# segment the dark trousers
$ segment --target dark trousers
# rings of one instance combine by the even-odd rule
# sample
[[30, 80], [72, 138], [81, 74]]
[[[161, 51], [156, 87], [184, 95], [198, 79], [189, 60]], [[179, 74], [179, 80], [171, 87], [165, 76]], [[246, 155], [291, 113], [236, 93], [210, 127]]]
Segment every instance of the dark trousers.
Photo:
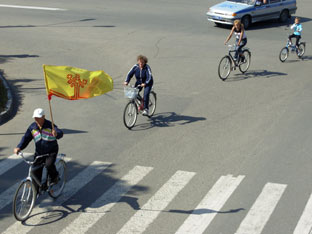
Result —
[[[242, 48], [247, 44], [247, 38], [244, 39], [243, 40], [242, 38], [241, 43], [238, 47], [235, 53], [234, 58], [237, 59], [239, 54], [240, 56], [242, 52]], [[238, 40], [237, 41], [238, 43]]]
[[[144, 104], [144, 109], [147, 109], [148, 111], [149, 107], [149, 99], [150, 93], [152, 89], [153, 85], [153, 79], [149, 84], [144, 87], [144, 92], [143, 96]], [[142, 87], [140, 87], [139, 90], [140, 92], [142, 89]], [[136, 86], [140, 85], [136, 83], [135, 86]]]
[[[34, 165], [33, 164], [33, 169], [35, 169], [36, 170], [32, 170], [32, 174], [35, 175], [38, 180], [41, 181], [42, 175], [43, 167], [38, 167], [43, 163], [44, 163], [51, 180], [54, 180], [58, 175], [58, 173], [56, 169], [55, 163], [57, 155], [57, 151], [56, 153], [53, 153], [49, 156], [42, 158], [38, 159]], [[35, 157], [36, 159], [36, 154]]]
[[147, 109], [148, 111], [149, 107], [149, 98], [152, 87], [152, 85], [147, 85], [149, 86], [145, 86], [144, 91], [144, 109]]
[[289, 36], [289, 40], [292, 42], [292, 38], [296, 38], [296, 46], [299, 46], [299, 40], [302, 38], [300, 37], [302, 36], [293, 34]]

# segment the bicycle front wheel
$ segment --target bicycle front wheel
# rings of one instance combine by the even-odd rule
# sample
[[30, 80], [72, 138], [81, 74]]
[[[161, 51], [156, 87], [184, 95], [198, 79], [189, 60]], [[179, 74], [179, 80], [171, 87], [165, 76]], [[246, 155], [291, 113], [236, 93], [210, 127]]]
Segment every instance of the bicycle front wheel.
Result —
[[15, 194], [13, 201], [13, 212], [15, 217], [18, 221], [22, 221], [26, 220], [29, 216], [32, 210], [35, 203], [36, 195], [36, 191], [34, 187], [34, 186], [30, 180], [26, 180], [21, 183], [18, 188]]
[[242, 73], [245, 73], [249, 68], [251, 60], [251, 55], [250, 51], [246, 50], [243, 51], [242, 59], [244, 59], [240, 62], [239, 69]]
[[49, 192], [48, 192], [51, 197], [56, 199], [56, 198], [60, 196], [65, 186], [66, 180], [66, 164], [64, 160], [59, 160], [55, 165], [59, 175], [58, 174], [59, 179], [58, 183], [54, 185], [53, 185], [49, 188]]
[[218, 74], [221, 80], [225, 81], [229, 75], [231, 71], [232, 66], [231, 64], [231, 60], [229, 56], [224, 56], [221, 60], [219, 64], [218, 70]]
[[153, 91], [151, 91], [149, 99], [149, 117], [153, 116], [155, 112], [156, 108], [156, 93]]
[[130, 101], [126, 106], [124, 110], [123, 121], [124, 119], [124, 125], [129, 129], [130, 129], [135, 125], [137, 118], [138, 111], [137, 110], [136, 104], [132, 101]]
[[289, 49], [286, 47], [285, 47], [281, 49], [280, 53], [279, 58], [281, 62], [285, 62], [287, 60], [289, 53]]
[[305, 44], [301, 43], [300, 43], [298, 47], [297, 54], [298, 58], [302, 58], [303, 54], [304, 56], [305, 50]]

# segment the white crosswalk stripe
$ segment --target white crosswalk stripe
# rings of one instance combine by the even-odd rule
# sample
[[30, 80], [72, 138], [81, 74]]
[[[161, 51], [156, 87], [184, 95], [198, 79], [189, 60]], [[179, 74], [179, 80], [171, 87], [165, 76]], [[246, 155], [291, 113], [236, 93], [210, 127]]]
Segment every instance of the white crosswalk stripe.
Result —
[[[62, 228], [61, 234], [78, 233], [86, 233], [109, 212], [111, 212], [113, 207], [118, 205], [119, 200], [124, 196], [147, 175], [154, 169], [151, 167], [135, 166], [106, 191], [95, 201], [72, 221]], [[177, 229], [176, 234], [197, 234], [204, 233], [226, 203], [241, 184], [246, 176], [240, 175], [234, 178], [233, 174], [220, 177], [194, 209], [190, 215], [180, 225]], [[195, 172], [177, 171], [169, 180], [162, 185], [160, 189], [153, 194], [149, 199], [122, 227], [117, 234], [140, 233], [145, 232], [149, 227], [174, 199], [184, 187], [186, 187], [196, 174]], [[16, 233], [20, 234], [33, 232], [36, 225], [42, 224], [43, 220], [55, 211], [61, 211], [65, 209], [62, 205], [107, 168], [112, 163], [95, 161], [68, 181], [62, 195], [56, 200], [47, 198], [40, 202], [33, 210], [29, 221], [32, 225], [24, 225], [19, 222], [15, 222], [5, 230], [0, 229], [0, 232], [5, 233], [12, 234]], [[235, 234], [261, 234], [263, 230], [281, 199], [287, 187], [287, 184], [267, 183], [264, 187], [245, 217], [240, 224]], [[294, 230], [293, 234], [312, 234], [312, 193], [307, 202], [303, 212]], [[16, 183], [0, 194], [0, 210], [12, 203], [13, 197], [19, 183]], [[13, 155], [0, 162], [0, 175], [5, 173], [18, 164], [22, 162], [18, 156]], [[65, 158], [68, 163], [71, 158]]]
[[[231, 195], [239, 185], [244, 178], [244, 176], [233, 177], [231, 174], [227, 176], [222, 176], [211, 189], [208, 193], [195, 209], [192, 213], [186, 220], [176, 233], [178, 234], [191, 233], [189, 234], [197, 233], [195, 234], [203, 233], [217, 214], [218, 211], [220, 210]], [[205, 212], [202, 211], [205, 210]]]
[[78, 234], [87, 232], [89, 228], [90, 228], [108, 212], [121, 198], [121, 197], [131, 189], [131, 187], [135, 185], [145, 177], [152, 169], [151, 167], [145, 167], [137, 166], [123, 177], [114, 185], [106, 192], [92, 204], [90, 208], [89, 208], [65, 228], [60, 234], [67, 234], [74, 233]]
[[267, 183], [264, 187], [262, 191], [244, 219], [237, 230], [236, 234], [260, 234], [275, 208], [283, 193], [287, 186], [287, 185], [283, 184]]
[[[64, 190], [63, 194], [55, 201], [47, 198], [40, 203], [49, 209], [51, 206], [54, 209], [62, 208], [57, 206], [59, 206], [71, 197], [83, 187], [90, 182], [93, 178], [101, 173], [106, 168], [112, 163], [95, 161], [67, 183]], [[36, 215], [31, 218], [32, 226], [24, 225], [17, 221], [6, 230], [2, 233], [9, 234], [17, 234], [26, 233], [32, 230], [35, 226], [35, 225], [39, 224], [42, 220], [40, 215]], [[33, 214], [39, 213], [44, 211], [47, 209], [35, 207], [32, 213]]]
[[[0, 176], [9, 170], [17, 165], [22, 162], [22, 157], [15, 154], [14, 154], [5, 159], [0, 162]], [[23, 154], [27, 157], [28, 156], [32, 154], [25, 154], [27, 153]]]
[[19, 185], [19, 183], [16, 183], [5, 191], [0, 194], [0, 209], [1, 209], [8, 205], [13, 201], [13, 197]]
[[149, 225], [153, 222], [163, 209], [165, 209], [167, 206], [173, 199], [185, 186], [192, 178], [196, 174], [193, 172], [177, 171], [156, 193], [142, 208], [133, 215], [130, 219], [122, 228], [117, 234], [123, 234], [136, 233], [136, 234], [144, 232]]
[[311, 234], [312, 232], [312, 195], [311, 195], [306, 205], [303, 213], [294, 231], [294, 234]]
[[[0, 210], [11, 203], [13, 199], [13, 197], [18, 187], [21, 182], [18, 182], [13, 185], [5, 191], [0, 194]], [[68, 162], [72, 159], [70, 158], [65, 158], [65, 161]]]

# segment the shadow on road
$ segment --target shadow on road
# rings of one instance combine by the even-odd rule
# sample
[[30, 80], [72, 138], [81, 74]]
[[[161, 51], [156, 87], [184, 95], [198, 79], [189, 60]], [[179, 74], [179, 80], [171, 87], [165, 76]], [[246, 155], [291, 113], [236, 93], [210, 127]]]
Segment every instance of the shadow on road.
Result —
[[131, 130], [136, 131], [149, 129], [155, 127], [173, 127], [177, 125], [183, 125], [206, 120], [206, 118], [204, 117], [196, 117], [184, 115], [179, 115], [174, 112], [163, 112], [165, 113], [160, 113], [156, 114], [150, 118], [149, 117], [149, 122], [137, 125]]
[[76, 130], [63, 128], [60, 130], [62, 130], [64, 134], [76, 134], [85, 133], [89, 133], [86, 131], [80, 130]]
[[13, 59], [14, 58], [36, 58], [40, 56], [36, 55], [22, 54], [21, 54], [19, 55], [0, 55], [0, 64], [6, 63], [7, 62]]
[[236, 213], [246, 209], [242, 208], [239, 208], [237, 209], [233, 209], [226, 211], [219, 211], [208, 209], [203, 209], [187, 210], [169, 210], [168, 212], [172, 213], [176, 213], [189, 214], [198, 215], [212, 213], [224, 214], [231, 213]]
[[268, 78], [286, 76], [287, 74], [288, 73], [277, 72], [265, 70], [253, 70], [249, 71], [244, 74], [237, 74], [233, 75], [236, 77], [231, 77], [226, 80], [228, 82], [239, 81], [248, 79], [253, 78]]
[[304, 61], [308, 60], [308, 61], [312, 60], [312, 56], [303, 56], [301, 59]]
[[[17, 113], [18, 113], [20, 105], [21, 106], [22, 105], [25, 94], [23, 93], [28, 92], [35, 92], [36, 90], [40, 90], [44, 89], [44, 87], [24, 88], [23, 89], [23, 85], [20, 83], [28, 83], [38, 81], [34, 79], [21, 78], [19, 79], [6, 80], [11, 89], [12, 93], [12, 109], [10, 112], [10, 113], [9, 117], [2, 122], [1, 125], [4, 124], [14, 118]], [[5, 73], [1, 70], [1, 74], [4, 78], [6, 77]], [[0, 57], [0, 62], [1, 60], [1, 55]]]
[[[141, 209], [138, 202], [138, 196], [142, 193], [149, 191], [149, 186], [140, 185], [130, 186], [128, 182], [115, 175], [118, 173], [117, 164], [112, 164], [103, 170], [103, 166], [93, 165], [86, 166], [72, 160], [67, 163], [67, 185], [64, 190], [62, 195], [57, 200], [51, 200], [46, 192], [37, 199], [35, 208], [40, 207], [40, 210], [33, 210], [30, 217], [25, 221], [21, 225], [32, 226], [42, 226], [53, 223], [65, 218], [70, 215], [76, 213], [82, 213], [105, 212], [103, 213], [111, 212], [109, 204], [116, 202], [121, 203], [126, 203], [135, 210]], [[6, 224], [6, 228], [15, 222], [12, 212], [12, 202], [15, 191], [11, 191], [9, 195], [7, 191], [21, 181], [27, 174], [28, 166], [20, 159], [5, 159], [8, 160], [19, 160], [14, 167], [13, 167], [0, 176], [0, 194], [7, 194], [6, 196], [1, 198], [0, 203], [0, 221]], [[73, 179], [88, 167], [92, 177], [86, 179], [85, 183], [81, 180]], [[104, 194], [108, 195], [103, 199], [96, 205], [92, 204]], [[74, 188], [78, 190], [72, 194], [70, 188]], [[109, 190], [115, 185], [114, 192]], [[94, 210], [99, 207], [101, 211]], [[72, 178], [74, 183], [70, 185]], [[39, 217], [40, 223], [37, 222]], [[1, 164], [5, 161], [0, 161]]]
[[2, 28], [8, 29], [6, 28], [26, 28], [45, 27], [89, 27], [106, 28], [113, 28], [117, 26], [113, 25], [96, 25], [92, 26], [84, 25], [64, 25], [67, 24], [78, 23], [83, 22], [96, 21], [96, 19], [92, 18], [85, 18], [87, 19], [76, 20], [50, 24], [40, 25], [10, 25], [0, 26], [0, 30]]

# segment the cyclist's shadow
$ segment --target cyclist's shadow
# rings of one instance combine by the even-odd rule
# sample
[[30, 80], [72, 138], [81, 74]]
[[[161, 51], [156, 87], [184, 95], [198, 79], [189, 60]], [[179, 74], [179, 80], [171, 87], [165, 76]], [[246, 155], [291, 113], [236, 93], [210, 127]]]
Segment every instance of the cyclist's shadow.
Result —
[[234, 77], [230, 78], [229, 77], [226, 81], [228, 82], [239, 81], [254, 78], [265, 78], [280, 77], [288, 75], [287, 73], [278, 72], [265, 70], [251, 70], [243, 74], [235, 74]]
[[146, 123], [138, 124], [131, 130], [136, 131], [149, 129], [155, 127], [173, 127], [177, 125], [183, 125], [205, 120], [207, 119], [204, 117], [196, 117], [184, 115], [178, 115], [177, 113], [173, 112], [165, 112], [161, 113], [158, 113], [149, 118], [149, 121]]

